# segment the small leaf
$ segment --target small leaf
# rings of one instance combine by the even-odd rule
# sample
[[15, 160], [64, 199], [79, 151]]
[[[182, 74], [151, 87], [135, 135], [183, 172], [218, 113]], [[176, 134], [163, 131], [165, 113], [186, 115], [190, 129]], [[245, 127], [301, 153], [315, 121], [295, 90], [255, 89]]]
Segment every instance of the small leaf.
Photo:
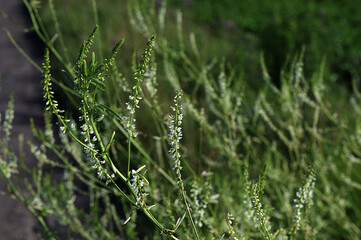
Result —
[[115, 135], [115, 131], [113, 131], [112, 136], [107, 145], [104, 151], [105, 154], [109, 151], [110, 147]]
[[103, 120], [105, 115], [103, 114], [98, 118], [97, 117], [96, 122], [99, 122]]

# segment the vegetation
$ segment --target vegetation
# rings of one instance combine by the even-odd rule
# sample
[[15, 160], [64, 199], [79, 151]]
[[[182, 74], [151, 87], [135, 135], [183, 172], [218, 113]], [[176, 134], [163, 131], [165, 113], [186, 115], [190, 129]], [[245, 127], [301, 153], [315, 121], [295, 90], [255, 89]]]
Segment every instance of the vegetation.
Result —
[[[233, 43], [222, 38], [223, 34], [210, 39], [208, 48], [199, 43], [211, 33], [189, 34], [183, 29], [190, 29], [189, 19], [183, 20], [182, 12], [169, 10], [175, 6], [164, 1], [130, 1], [118, 12], [129, 17], [130, 23], [111, 19], [119, 15], [106, 14], [105, 10], [116, 11], [118, 4], [109, 0], [111, 8], [92, 0], [89, 8], [84, 7], [84, 14], [72, 15], [68, 10], [73, 8], [76, 1], [62, 1], [63, 9], [57, 6], [58, 2], [50, 0], [41, 5], [36, 1], [25, 1], [36, 32], [46, 46], [42, 69], [43, 75], [42, 83], [45, 106], [45, 129], [33, 129], [34, 134], [41, 144], [28, 143], [39, 164], [35, 169], [28, 169], [33, 181], [27, 181], [27, 194], [15, 186], [17, 172], [22, 170], [18, 158], [8, 146], [13, 118], [13, 100], [11, 98], [1, 126], [0, 169], [10, 193], [22, 201], [37, 218], [44, 228], [44, 236], [49, 239], [60, 239], [46, 219], [53, 215], [68, 231], [67, 239], [353, 239], [359, 239], [361, 235], [361, 211], [359, 207], [361, 158], [360, 93], [355, 79], [351, 90], [341, 91], [329, 73], [332, 69], [326, 60], [317, 65], [307, 57], [307, 48], [287, 49], [295, 56], [281, 69], [277, 82], [267, 67], [268, 52], [253, 54], [248, 67], [246, 61], [233, 62], [231, 51]], [[117, 32], [126, 31], [126, 41], [120, 39], [113, 43], [112, 29], [118, 22], [120, 26]], [[251, 84], [239, 68], [251, 70], [250, 76], [260, 79]], [[59, 101], [54, 89], [54, 82], [67, 98]], [[74, 48], [80, 36], [85, 39], [76, 56]], [[199, 13], [202, 7], [196, 7], [193, 14], [206, 20], [207, 13]], [[73, 25], [59, 20], [67, 10]], [[229, 47], [229, 55], [219, 58], [224, 48]], [[132, 55], [134, 46], [144, 46], [142, 53], [136, 49]], [[54, 176], [54, 171], [61, 171], [62, 179]], [[309, 63], [313, 73], [303, 71]], [[93, 16], [94, 22], [89, 24], [87, 16]], [[215, 5], [222, 17], [222, 6]], [[263, 21], [249, 18], [257, 24]], [[304, 10], [309, 13], [309, 2]], [[93, 31], [87, 28], [95, 24]]]

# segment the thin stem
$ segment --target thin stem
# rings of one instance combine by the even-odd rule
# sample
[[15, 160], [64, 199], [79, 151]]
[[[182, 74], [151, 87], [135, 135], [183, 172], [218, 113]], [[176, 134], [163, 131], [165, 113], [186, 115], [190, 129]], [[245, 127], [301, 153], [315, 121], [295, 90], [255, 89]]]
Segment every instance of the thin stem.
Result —
[[42, 68], [36, 63], [32, 59], [17, 43], [12, 36], [10, 32], [6, 29], [3, 30], [6, 32], [8, 37], [11, 42], [15, 47], [26, 59], [26, 60], [30, 62], [30, 64], [34, 66], [38, 71], [42, 72]]
[[131, 153], [131, 142], [132, 138], [130, 132], [128, 135], [128, 159], [127, 170], [127, 174], [128, 178], [127, 176], [128, 182], [130, 179], [130, 169]]
[[[54, 47], [50, 41], [45, 30], [40, 21], [39, 18], [34, 11], [34, 10], [27, 0], [23, 0], [24, 3], [29, 12], [32, 23], [35, 31], [38, 36], [46, 45], [56, 57], [63, 65], [66, 69], [71, 75], [73, 77], [75, 77], [75, 74], [72, 69], [64, 60], [57, 50]], [[40, 27], [39, 29], [39, 25], [40, 23]]]
[[192, 228], [195, 234], [197, 239], [199, 240], [200, 239], [198, 233], [198, 232], [195, 225], [192, 215], [190, 211], [189, 203], [188, 203], [186, 199], [186, 195], [184, 191], [182, 194], [182, 195], [184, 202], [184, 203], [186, 206], [187, 213], [189, 217], [191, 222]]
[[65, 60], [67, 62], [69, 62], [69, 58], [67, 48], [66, 49], [62, 33], [60, 29], [59, 23], [57, 18], [54, 5], [53, 0], [49, 0], [49, 6], [51, 14], [54, 24], [54, 26], [59, 37], [60, 43], [61, 46], [64, 52]]
[[[95, 23], [98, 27], [99, 25], [98, 11], [97, 7], [96, 2], [95, 0], [92, 0], [92, 4], [94, 17]], [[99, 33], [98, 38], [97, 44], [99, 53], [98, 53], [101, 59], [103, 59], [102, 50], [102, 48], [101, 43], [102, 43], [100, 34]]]

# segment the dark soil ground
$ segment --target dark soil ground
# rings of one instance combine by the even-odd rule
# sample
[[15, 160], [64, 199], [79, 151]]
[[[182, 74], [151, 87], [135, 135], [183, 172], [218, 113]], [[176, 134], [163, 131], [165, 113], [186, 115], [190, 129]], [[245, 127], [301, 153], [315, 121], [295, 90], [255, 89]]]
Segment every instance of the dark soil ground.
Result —
[[[15, 103], [15, 115], [12, 136], [11, 145], [13, 149], [17, 150], [17, 139], [19, 134], [24, 134], [25, 139], [32, 139], [29, 119], [33, 118], [37, 127], [41, 128], [43, 125], [42, 118], [43, 110], [41, 82], [41, 73], [34, 68], [20, 53], [12, 44], [7, 35], [6, 31], [9, 31], [17, 42], [23, 49], [27, 53], [39, 64], [43, 49], [40, 43], [36, 39], [33, 33], [28, 33], [27, 29], [31, 26], [28, 14], [21, 0], [0, 0], [0, 72], [1, 76], [0, 85], [0, 111], [3, 117], [11, 93], [14, 93]], [[0, 178], [0, 240], [31, 240], [40, 239], [39, 235], [40, 229], [36, 219], [32, 215], [19, 201], [8, 196], [4, 180]], [[26, 147], [25, 163], [29, 166], [33, 166], [37, 162]]]

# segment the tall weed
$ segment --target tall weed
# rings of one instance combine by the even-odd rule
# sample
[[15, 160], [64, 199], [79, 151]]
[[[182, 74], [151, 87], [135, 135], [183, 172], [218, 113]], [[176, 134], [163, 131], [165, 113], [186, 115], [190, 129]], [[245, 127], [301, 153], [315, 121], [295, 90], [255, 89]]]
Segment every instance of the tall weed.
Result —
[[[360, 212], [357, 207], [360, 190], [358, 172], [360, 167], [359, 92], [356, 85], [351, 103], [355, 111], [345, 116], [338, 114], [327, 83], [323, 75], [324, 67], [310, 77], [304, 75], [303, 51], [295, 57], [289, 70], [280, 73], [280, 87], [273, 85], [262, 55], [259, 69], [264, 81], [256, 96], [247, 89], [247, 83], [224, 61], [203, 62], [200, 51], [201, 47], [194, 35], [183, 36], [182, 13], [178, 13], [173, 21], [177, 23], [177, 45], [168, 43], [164, 29], [168, 27], [164, 19], [166, 8], [144, 10], [135, 1], [127, 6], [131, 24], [140, 35], [150, 37], [141, 56], [128, 57], [131, 67], [125, 68], [117, 55], [122, 49], [122, 39], [107, 55], [95, 50], [99, 28], [95, 28], [81, 46], [77, 59], [70, 63], [65, 54], [66, 43], [65, 39], [58, 45], [49, 39], [38, 15], [37, 8], [25, 1], [28, 5], [35, 29], [47, 46], [43, 64], [43, 94], [47, 112], [45, 130], [32, 129], [41, 144], [28, 143], [38, 162], [38, 167], [32, 170], [33, 184], [28, 184], [28, 194], [24, 194], [12, 184], [19, 169], [14, 162], [15, 158], [7, 146], [11, 128], [11, 101], [1, 129], [4, 133], [1, 143], [1, 171], [11, 193], [20, 199], [35, 215], [43, 226], [47, 238], [58, 238], [46, 221], [47, 217], [53, 216], [69, 230], [68, 239], [226, 239], [320, 239], [349, 237], [356, 239], [360, 237]], [[74, 105], [75, 111], [67, 111], [67, 103], [56, 101], [53, 85], [63, 81], [63, 87]], [[63, 66], [63, 76], [54, 76], [51, 66], [56, 60]], [[51, 174], [55, 171], [61, 171], [62, 179]], [[107, 44], [102, 42], [98, 47], [105, 48]], [[152, 33], [159, 33], [156, 39]], [[46, 171], [50, 166], [54, 171]]]

